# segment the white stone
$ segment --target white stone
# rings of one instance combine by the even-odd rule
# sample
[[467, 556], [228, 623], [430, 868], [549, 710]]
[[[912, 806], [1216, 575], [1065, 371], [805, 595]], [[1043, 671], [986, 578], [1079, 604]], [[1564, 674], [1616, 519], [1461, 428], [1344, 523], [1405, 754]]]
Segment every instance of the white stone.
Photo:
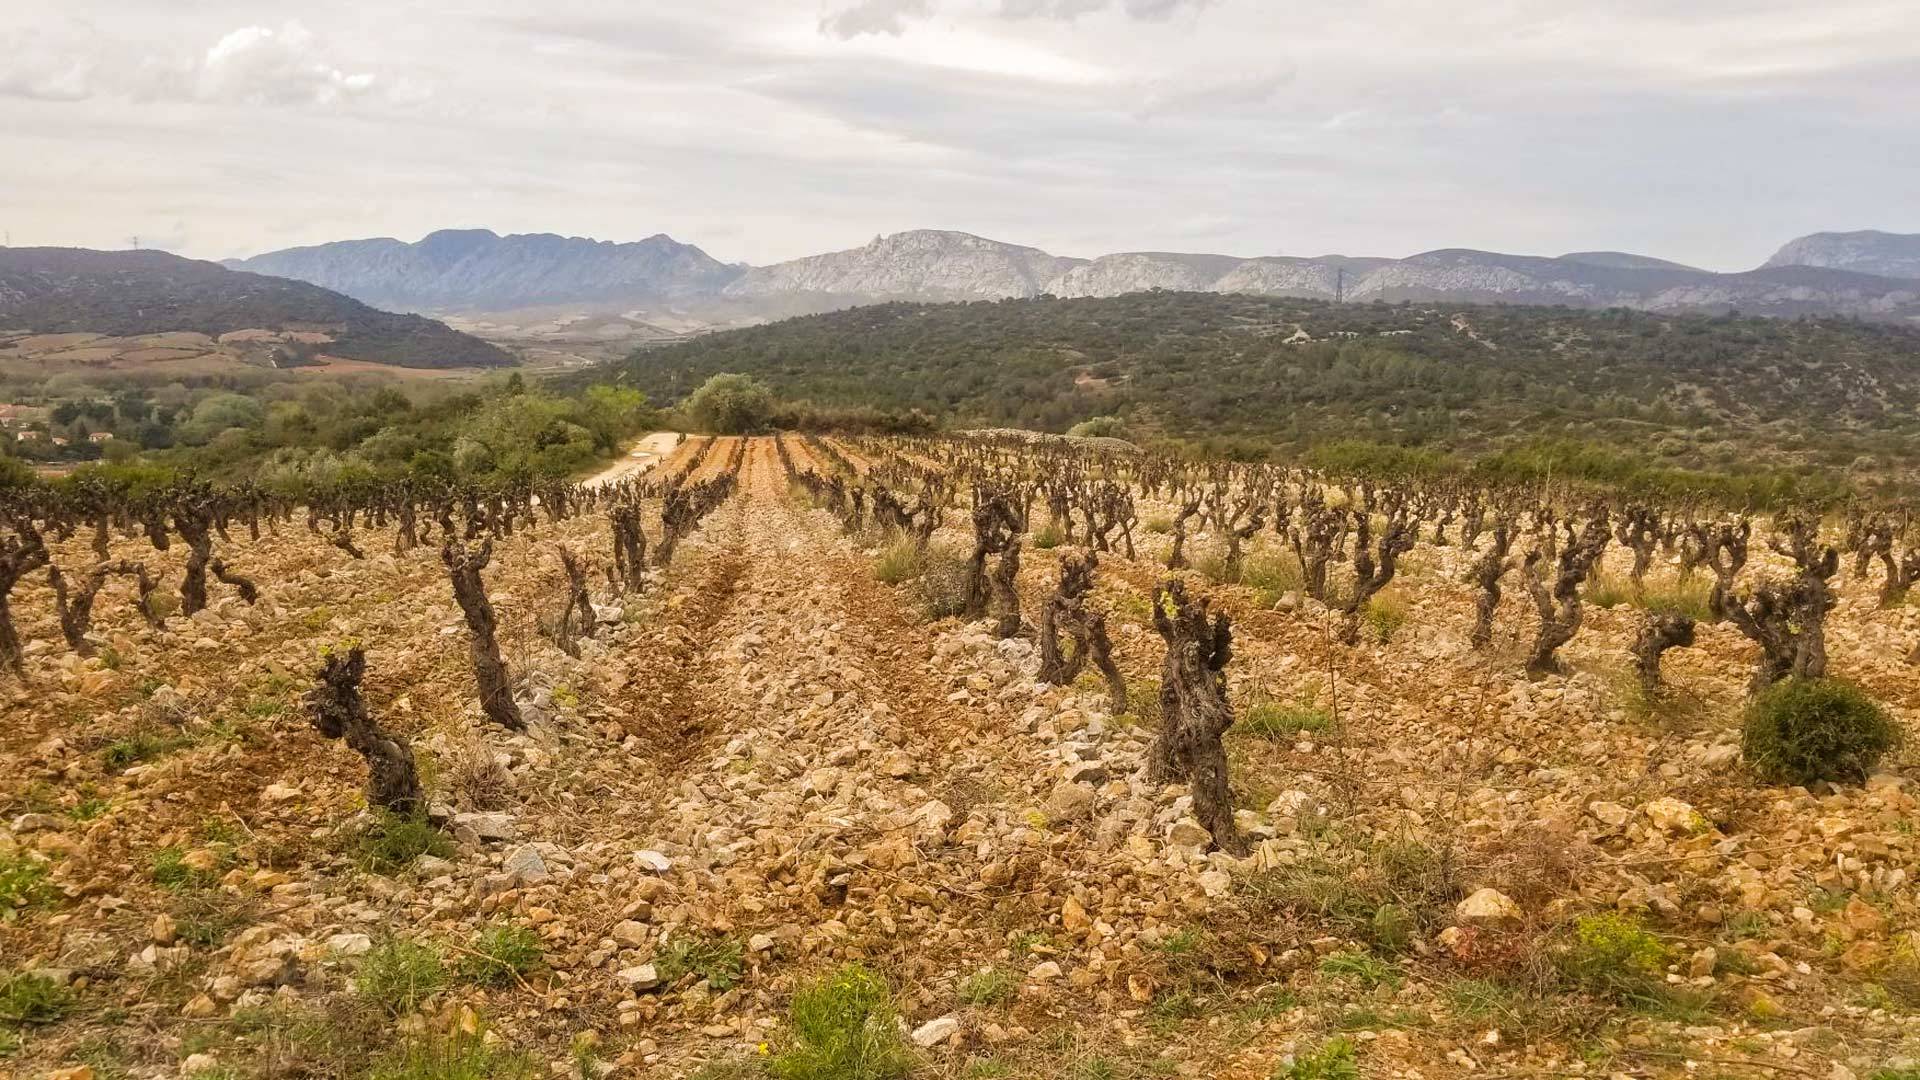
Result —
[[654, 964], [648, 963], [621, 969], [616, 976], [635, 990], [645, 990], [654, 988], [660, 985], [661, 980]]
[[1673, 797], [1661, 797], [1648, 802], [1642, 807], [1654, 827], [1670, 833], [1691, 833], [1699, 831], [1707, 825], [1702, 816], [1689, 804]]
[[1483, 886], [1456, 905], [1456, 918], [1464, 923], [1493, 923], [1519, 921], [1524, 915], [1518, 904], [1509, 897], [1493, 888]]
[[929, 1021], [919, 1026], [912, 1032], [910, 1037], [915, 1044], [923, 1048], [930, 1048], [945, 1041], [958, 1032], [960, 1024], [956, 1017], [944, 1016]]
[[1622, 826], [1632, 817], [1632, 811], [1617, 802], [1597, 800], [1588, 804], [1587, 809], [1592, 816], [1604, 824], [1614, 827]]

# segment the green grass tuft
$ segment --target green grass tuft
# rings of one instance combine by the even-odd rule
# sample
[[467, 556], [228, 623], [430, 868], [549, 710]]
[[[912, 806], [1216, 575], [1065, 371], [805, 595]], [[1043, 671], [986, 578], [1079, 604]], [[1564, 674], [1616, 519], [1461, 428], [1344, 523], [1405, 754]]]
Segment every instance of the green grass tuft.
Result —
[[531, 1080], [543, 1072], [529, 1056], [489, 1046], [483, 1033], [457, 1032], [451, 1035], [413, 1039], [376, 1061], [367, 1080]]
[[22, 910], [53, 902], [60, 894], [47, 880], [48, 866], [24, 853], [14, 854], [0, 854], [0, 924], [12, 920]]
[[421, 856], [449, 857], [455, 852], [452, 842], [422, 815], [411, 817], [381, 812], [357, 834], [354, 840], [355, 861], [364, 869], [374, 873], [391, 874], [410, 865]]
[[1333, 719], [1329, 712], [1314, 705], [1297, 703], [1260, 702], [1249, 707], [1236, 725], [1242, 731], [1249, 735], [1273, 741], [1290, 741], [1300, 732], [1323, 733], [1332, 727]]
[[877, 975], [858, 965], [848, 965], [798, 991], [789, 1010], [794, 1044], [771, 1060], [770, 1072], [780, 1080], [898, 1080], [910, 1074], [914, 1063], [898, 1029], [888, 987]]
[[958, 987], [958, 996], [963, 1004], [979, 1006], [996, 1005], [1011, 999], [1017, 990], [1019, 979], [1014, 973], [999, 967], [986, 967], [967, 977]]
[[479, 932], [467, 953], [460, 958], [460, 975], [467, 981], [482, 985], [500, 986], [515, 983], [518, 978], [538, 970], [544, 962], [544, 946], [538, 935], [531, 928], [516, 926], [495, 926]]
[[393, 938], [379, 943], [362, 958], [354, 979], [357, 992], [390, 1016], [397, 1017], [416, 1011], [423, 1002], [445, 989], [449, 983], [448, 973], [439, 950], [430, 945], [402, 938]]
[[898, 585], [919, 576], [924, 571], [924, 553], [911, 537], [897, 536], [888, 542], [875, 560], [873, 571], [875, 578], [884, 584]]
[[21, 1023], [42, 1023], [60, 1019], [72, 1006], [72, 993], [50, 977], [24, 972], [0, 979], [0, 1020]]
[[135, 764], [156, 758], [188, 745], [192, 741], [183, 736], [143, 732], [109, 744], [102, 753], [103, 765], [110, 770], [123, 770]]

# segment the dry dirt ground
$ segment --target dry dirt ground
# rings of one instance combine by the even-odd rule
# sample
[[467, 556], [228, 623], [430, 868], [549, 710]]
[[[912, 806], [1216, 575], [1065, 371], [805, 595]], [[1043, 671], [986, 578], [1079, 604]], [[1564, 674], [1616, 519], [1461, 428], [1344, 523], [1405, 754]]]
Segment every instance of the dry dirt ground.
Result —
[[[1461, 551], [1421, 546], [1399, 586], [1405, 617], [1385, 644], [1333, 645], [1324, 612], [1271, 610], [1244, 585], [1214, 590], [1236, 620], [1235, 705], [1299, 704], [1325, 719], [1295, 734], [1228, 736], [1250, 859], [1207, 853], [1180, 788], [1149, 785], [1140, 774], [1152, 710], [1110, 716], [1097, 686], [1038, 686], [1030, 640], [994, 641], [982, 625], [924, 619], [913, 589], [875, 580], [875, 546], [791, 494], [769, 439], [753, 439], [740, 486], [642, 596], [619, 596], [594, 574], [602, 625], [576, 661], [535, 631], [561, 599], [556, 544], [607, 560], [603, 514], [523, 530], [500, 545], [486, 576], [532, 728], [517, 736], [481, 724], [458, 611], [432, 548], [391, 555], [391, 534], [366, 529], [357, 562], [299, 526], [218, 550], [264, 591], [253, 608], [216, 583], [209, 610], [148, 631], [117, 580], [96, 605], [102, 657], [82, 662], [61, 646], [43, 578], [21, 583], [13, 607], [30, 646], [27, 682], [0, 682], [0, 866], [22, 883], [0, 929], [0, 977], [35, 971], [61, 988], [47, 1012], [0, 1028], [0, 1075], [89, 1077], [361, 1075], [395, 1045], [464, 1027], [563, 1075], [748, 1077], [790, 1040], [786, 1011], [796, 986], [854, 960], [888, 979], [924, 1077], [1263, 1077], [1343, 1037], [1362, 1075], [1384, 1077], [1862, 1077], [1920, 1053], [1911, 752], [1862, 787], [1821, 793], [1761, 785], [1738, 764], [1736, 714], [1752, 651], [1723, 627], [1668, 659], [1678, 703], [1647, 714], [1621, 687], [1630, 609], [1590, 609], [1567, 676], [1529, 682], [1518, 668], [1531, 616], [1510, 596], [1491, 656], [1467, 648], [1471, 595], [1456, 582]], [[299, 704], [323, 648], [351, 639], [368, 649], [367, 699], [377, 722], [412, 739], [433, 799], [454, 815], [449, 849], [383, 874], [366, 863], [361, 760], [308, 725]], [[1617, 911], [1660, 933], [1659, 995], [1637, 1000], [1544, 985], [1534, 971], [1579, 916]], [[1914, 610], [1875, 611], [1869, 583], [1849, 583], [1832, 631], [1833, 668], [1863, 682], [1910, 727], [1920, 696], [1904, 653], [1920, 630]], [[1151, 698], [1162, 649], [1147, 620], [1167, 537], [1146, 531], [1137, 561], [1102, 556], [1098, 592], [1136, 700]], [[430, 946], [454, 974], [390, 1019], [361, 986], [369, 959], [397, 939]], [[458, 974], [490, 928], [531, 930], [542, 962], [492, 987]], [[1058, 570], [1052, 553], [1029, 547], [1020, 586], [1030, 622]], [[1489, 924], [1453, 906], [1482, 887], [1498, 888], [1518, 909]], [[177, 571], [182, 555], [119, 539], [115, 552]], [[54, 557], [89, 562], [79, 536]], [[698, 475], [724, 467], [726, 439]]]

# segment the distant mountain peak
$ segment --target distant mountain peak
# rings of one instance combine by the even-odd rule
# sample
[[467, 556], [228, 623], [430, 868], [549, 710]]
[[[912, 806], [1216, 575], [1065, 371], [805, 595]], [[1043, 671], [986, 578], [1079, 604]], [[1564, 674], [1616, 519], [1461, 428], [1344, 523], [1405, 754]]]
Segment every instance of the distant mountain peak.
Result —
[[387, 240], [347, 241], [279, 251], [226, 263], [232, 268], [290, 277], [318, 284], [383, 307], [425, 311], [502, 310], [561, 303], [598, 302], [637, 305], [715, 294], [740, 271], [716, 260], [703, 251], [659, 233], [637, 242], [617, 243], [548, 233], [499, 235], [488, 229], [449, 229], [432, 232], [415, 243]]
[[1764, 263], [1764, 267], [1807, 266], [1851, 271], [1903, 279], [1920, 279], [1920, 234], [1903, 234], [1874, 230], [1858, 230], [1849, 232], [1822, 232], [1800, 237], [1784, 245]]

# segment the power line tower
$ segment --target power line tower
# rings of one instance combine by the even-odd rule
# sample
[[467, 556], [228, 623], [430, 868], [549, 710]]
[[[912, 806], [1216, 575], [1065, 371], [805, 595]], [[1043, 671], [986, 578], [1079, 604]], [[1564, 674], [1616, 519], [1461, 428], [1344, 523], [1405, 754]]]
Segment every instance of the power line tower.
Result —
[[1336, 305], [1344, 302], [1344, 267], [1336, 267]]
[[133, 250], [140, 250], [140, 238], [136, 235], [129, 238], [129, 242]]

